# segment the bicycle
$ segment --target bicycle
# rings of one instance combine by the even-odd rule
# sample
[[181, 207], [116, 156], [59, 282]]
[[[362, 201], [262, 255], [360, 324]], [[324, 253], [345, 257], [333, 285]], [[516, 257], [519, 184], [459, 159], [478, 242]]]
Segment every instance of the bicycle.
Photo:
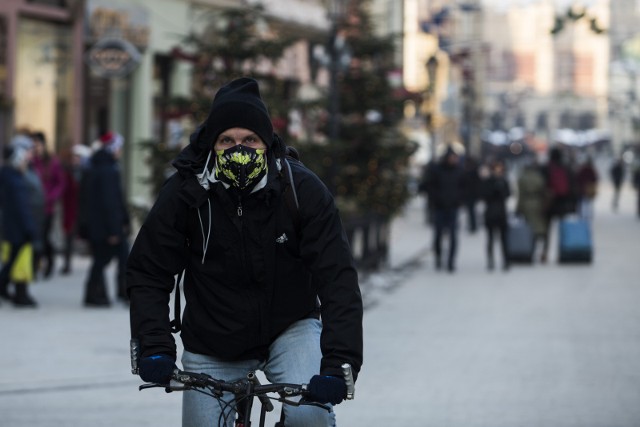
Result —
[[[251, 427], [251, 415], [254, 398], [258, 398], [261, 404], [259, 427], [265, 427], [266, 413], [274, 410], [272, 399], [285, 405], [296, 406], [308, 405], [322, 408], [331, 412], [331, 407], [314, 401], [304, 400], [308, 393], [307, 384], [277, 383], [261, 384], [254, 372], [249, 372], [246, 377], [230, 382], [213, 378], [207, 374], [187, 372], [175, 369], [170, 382], [168, 386], [154, 383], [146, 383], [139, 386], [139, 390], [158, 387], [165, 388], [165, 392], [193, 390], [209, 395], [220, 403], [222, 409], [218, 422], [218, 426], [225, 426], [230, 417], [235, 417], [235, 427]], [[355, 389], [351, 366], [345, 363], [341, 366], [347, 387], [347, 400], [353, 400]], [[136, 352], [132, 351], [132, 374], [138, 374], [137, 365], [137, 358], [133, 359]], [[232, 393], [235, 397], [231, 402], [227, 402], [222, 399], [224, 392]], [[274, 427], [284, 427], [284, 406], [280, 418]], [[291, 398], [301, 396], [301, 400], [291, 400]], [[271, 396], [276, 393], [278, 397]]]

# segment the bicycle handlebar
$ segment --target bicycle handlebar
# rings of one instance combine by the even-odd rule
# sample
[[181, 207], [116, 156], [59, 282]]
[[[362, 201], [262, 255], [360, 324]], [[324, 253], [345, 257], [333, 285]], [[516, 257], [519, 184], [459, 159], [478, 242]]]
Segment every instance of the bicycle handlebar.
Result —
[[[139, 390], [155, 387], [164, 387], [167, 392], [176, 391], [182, 391], [197, 388], [210, 390], [217, 397], [221, 397], [223, 392], [229, 392], [235, 395], [243, 394], [257, 396], [270, 412], [274, 408], [266, 393], [279, 393], [281, 402], [295, 405], [310, 404], [329, 409], [324, 405], [314, 402], [302, 401], [298, 402], [287, 401], [285, 397], [305, 396], [309, 394], [307, 384], [276, 383], [261, 385], [254, 372], [250, 372], [245, 379], [228, 382], [216, 379], [206, 374], [182, 371], [176, 368], [173, 373], [169, 386], [151, 383], [140, 385]], [[351, 365], [345, 362], [341, 367], [347, 390], [346, 400], [354, 400], [355, 386]], [[130, 343], [130, 350], [132, 373], [138, 375], [138, 367], [137, 363], [139, 352], [139, 345], [137, 339], [132, 339]]]
[[[171, 391], [181, 391], [196, 388], [208, 388], [217, 393], [228, 392], [235, 394], [241, 394], [246, 392], [250, 383], [251, 385], [250, 390], [252, 395], [261, 395], [269, 393], [277, 393], [288, 397], [308, 395], [307, 384], [278, 383], [261, 385], [254, 372], [249, 372], [246, 378], [229, 382], [216, 379], [206, 374], [188, 372], [175, 369], [170, 384], [164, 387]], [[158, 386], [157, 384], [146, 384], [139, 387], [144, 388]]]

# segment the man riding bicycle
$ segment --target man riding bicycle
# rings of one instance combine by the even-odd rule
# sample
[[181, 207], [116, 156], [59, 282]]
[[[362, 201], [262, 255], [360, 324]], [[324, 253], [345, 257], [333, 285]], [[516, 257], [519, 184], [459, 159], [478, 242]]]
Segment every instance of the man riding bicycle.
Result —
[[[324, 403], [339, 404], [348, 394], [341, 365], [349, 363], [356, 378], [362, 363], [362, 303], [357, 274], [347, 239], [333, 197], [322, 182], [299, 162], [286, 159], [284, 144], [273, 131], [271, 121], [255, 80], [242, 77], [222, 87], [215, 96], [208, 117], [192, 135], [190, 143], [173, 162], [178, 172], [168, 179], [139, 233], [129, 256], [126, 276], [130, 307], [132, 337], [140, 344], [139, 374], [144, 381], [167, 384], [176, 362], [176, 346], [171, 330], [168, 306], [176, 275], [185, 270], [184, 289], [186, 300], [181, 335], [184, 348], [182, 363], [185, 370], [205, 373], [215, 378], [230, 381], [244, 376], [250, 371], [261, 369], [270, 382], [309, 383], [310, 399]], [[211, 426], [217, 421], [221, 408], [217, 401], [196, 391], [186, 391], [183, 398], [183, 426]], [[313, 406], [286, 407], [285, 412], [287, 426], [335, 426], [335, 414]], [[287, 202], [287, 191], [295, 191], [297, 207], [292, 208]]]

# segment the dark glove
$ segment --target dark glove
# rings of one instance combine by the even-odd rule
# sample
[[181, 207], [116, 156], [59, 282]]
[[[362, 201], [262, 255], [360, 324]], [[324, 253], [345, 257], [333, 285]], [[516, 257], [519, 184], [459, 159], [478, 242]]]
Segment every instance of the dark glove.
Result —
[[329, 403], [336, 405], [342, 402], [346, 398], [347, 392], [347, 385], [342, 377], [313, 375], [308, 385], [309, 394], [307, 397], [308, 400], [322, 403]]
[[173, 372], [176, 367], [174, 358], [165, 354], [158, 354], [139, 359], [138, 368], [139, 375], [143, 381], [153, 383], [164, 385], [168, 385], [171, 379]]

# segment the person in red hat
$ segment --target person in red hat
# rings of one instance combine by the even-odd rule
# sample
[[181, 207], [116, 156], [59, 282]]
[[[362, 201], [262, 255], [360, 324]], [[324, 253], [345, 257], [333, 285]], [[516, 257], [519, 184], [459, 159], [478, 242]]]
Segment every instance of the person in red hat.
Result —
[[122, 188], [120, 169], [118, 164], [124, 141], [122, 136], [114, 132], [105, 132], [100, 136], [101, 147], [91, 156], [86, 173], [81, 184], [80, 227], [81, 236], [88, 240], [93, 258], [93, 262], [86, 280], [84, 300], [85, 307], [102, 307], [109, 306], [111, 302], [107, 292], [104, 270], [114, 257], [118, 260], [117, 277], [117, 298], [123, 301], [127, 300], [124, 281], [125, 265], [129, 249], [128, 237], [130, 226], [130, 220]]

